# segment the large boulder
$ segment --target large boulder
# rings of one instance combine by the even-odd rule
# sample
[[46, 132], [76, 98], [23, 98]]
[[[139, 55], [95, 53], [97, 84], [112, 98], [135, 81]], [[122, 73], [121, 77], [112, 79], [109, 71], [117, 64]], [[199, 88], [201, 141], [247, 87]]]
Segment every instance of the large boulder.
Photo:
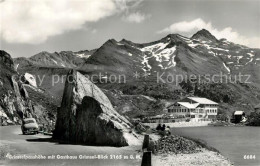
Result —
[[140, 143], [136, 136], [131, 129], [132, 125], [128, 120], [115, 111], [112, 105], [106, 95], [95, 85], [87, 78], [78, 72], [71, 69], [67, 76], [61, 107], [58, 109], [55, 130], [53, 134], [53, 138], [73, 143], [80, 143], [90, 145], [119, 146], [126, 146]]

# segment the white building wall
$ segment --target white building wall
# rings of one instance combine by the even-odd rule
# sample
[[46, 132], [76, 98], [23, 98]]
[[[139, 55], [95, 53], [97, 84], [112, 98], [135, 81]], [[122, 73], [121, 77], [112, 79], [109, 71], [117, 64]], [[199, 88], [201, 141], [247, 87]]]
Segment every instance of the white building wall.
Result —
[[[170, 114], [174, 116], [180, 116], [191, 117], [189, 116], [194, 115], [193, 117], [195, 116], [195, 118], [208, 118], [208, 115], [212, 116], [212, 115], [216, 116], [218, 112], [218, 107], [214, 106], [209, 106], [201, 107], [194, 109], [189, 109], [183, 106], [173, 106], [168, 108], [168, 114]], [[176, 110], [177, 110], [177, 112], [173, 111]]]

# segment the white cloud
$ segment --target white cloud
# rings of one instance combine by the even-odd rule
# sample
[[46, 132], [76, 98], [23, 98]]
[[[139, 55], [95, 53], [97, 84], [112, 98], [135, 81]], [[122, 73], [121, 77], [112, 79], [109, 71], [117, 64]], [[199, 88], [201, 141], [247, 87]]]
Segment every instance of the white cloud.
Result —
[[142, 22], [146, 19], [150, 17], [150, 15], [143, 14], [139, 12], [133, 12], [135, 13], [131, 13], [124, 17], [122, 19], [127, 22], [141, 23]]
[[235, 43], [244, 45], [255, 48], [260, 48], [260, 37], [246, 37], [240, 34], [234, 30], [230, 27], [227, 27], [221, 30], [219, 30], [212, 26], [211, 22], [206, 22], [200, 18], [199, 18], [188, 22], [189, 21], [184, 21], [175, 23], [164, 29], [158, 32], [159, 33], [186, 33], [193, 34], [199, 30], [204, 29], [202, 28], [206, 29], [212, 33], [215, 37], [219, 39], [222, 38], [226, 38], [226, 39]]
[[98, 21], [103, 18], [110, 16], [119, 12], [127, 9], [127, 2], [133, 0], [18, 0], [8, 0], [0, 3], [0, 19], [1, 25], [0, 29], [1, 37], [6, 41], [10, 43], [20, 43], [37, 44], [46, 41], [49, 37], [61, 34], [68, 31], [79, 29], [87, 22], [94, 22]]

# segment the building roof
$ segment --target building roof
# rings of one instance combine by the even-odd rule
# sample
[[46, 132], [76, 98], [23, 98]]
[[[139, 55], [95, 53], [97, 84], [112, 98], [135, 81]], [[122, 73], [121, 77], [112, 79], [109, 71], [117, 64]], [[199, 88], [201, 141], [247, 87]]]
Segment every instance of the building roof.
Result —
[[188, 102], [176, 102], [179, 104], [187, 108], [191, 109], [196, 108], [199, 104], [200, 103], [196, 103], [192, 104]]
[[198, 103], [203, 104], [219, 104], [215, 102], [206, 98], [196, 97], [187, 97], [190, 99]]
[[235, 110], [234, 115], [243, 115], [244, 113], [244, 111], [236, 111]]
[[[190, 109], [195, 108], [197, 108], [198, 105], [203, 104], [213, 104], [217, 105], [219, 104], [215, 102], [206, 98], [196, 97], [187, 97], [185, 98], [184, 98], [178, 101], [173, 104], [170, 105], [166, 108], [168, 108], [176, 104], [177, 103], [185, 107]], [[193, 103], [192, 103], [185, 101], [186, 102], [182, 101], [187, 98], [195, 102]]]
[[255, 109], [260, 108], [260, 103], [254, 107]]

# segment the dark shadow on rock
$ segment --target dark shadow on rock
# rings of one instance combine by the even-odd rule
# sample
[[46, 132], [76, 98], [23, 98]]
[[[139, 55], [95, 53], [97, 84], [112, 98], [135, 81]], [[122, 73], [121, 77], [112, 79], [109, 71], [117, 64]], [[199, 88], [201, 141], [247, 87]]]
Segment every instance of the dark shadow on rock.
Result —
[[37, 138], [33, 139], [26, 139], [26, 141], [31, 142], [47, 142], [54, 143], [57, 142], [55, 143], [59, 142], [54, 140], [55, 139], [49, 138]]
[[24, 135], [22, 136], [31, 135], [38, 135], [36, 134], [31, 133], [27, 134], [23, 134], [21, 133], [17, 135]]
[[90, 144], [74, 143], [62, 140], [58, 140], [51, 138], [37, 138], [33, 139], [26, 139], [26, 141], [31, 142], [44, 142], [55, 143], [57, 145], [74, 145], [89, 146], [104, 147], [108, 147], [121, 148], [119, 147], [110, 146], [97, 144], [96, 145], [94, 144]]

